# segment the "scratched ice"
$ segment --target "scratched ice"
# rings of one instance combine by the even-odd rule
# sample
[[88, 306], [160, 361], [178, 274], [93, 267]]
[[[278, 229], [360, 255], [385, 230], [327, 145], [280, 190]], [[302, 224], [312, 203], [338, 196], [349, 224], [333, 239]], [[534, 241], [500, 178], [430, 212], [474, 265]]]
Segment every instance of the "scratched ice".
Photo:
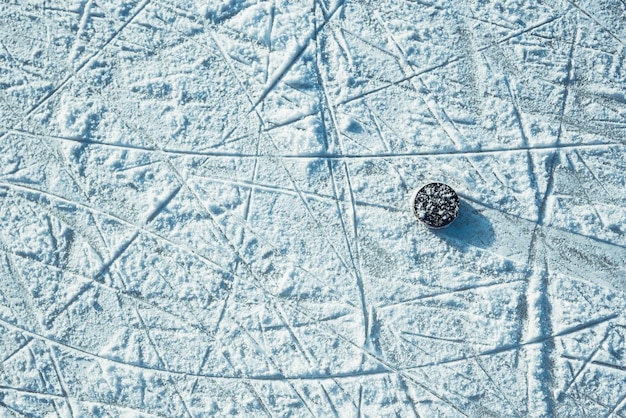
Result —
[[[626, 20], [625, 0], [377, 1], [14, 0], [0, 2], [0, 416], [129, 416], [190, 417], [211, 416], [626, 417]], [[429, 230], [414, 219], [409, 202], [412, 191], [431, 180], [450, 184], [462, 200], [458, 219], [446, 230]]]

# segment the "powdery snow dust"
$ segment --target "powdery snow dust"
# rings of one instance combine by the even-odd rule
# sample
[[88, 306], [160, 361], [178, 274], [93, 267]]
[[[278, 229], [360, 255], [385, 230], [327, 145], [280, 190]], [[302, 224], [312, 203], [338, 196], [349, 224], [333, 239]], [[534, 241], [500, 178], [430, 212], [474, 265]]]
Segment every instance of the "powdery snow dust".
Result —
[[[201, 417], [224, 416], [409, 417], [626, 417], [626, 2], [622, 0], [292, 0], [0, 0], [0, 417]], [[433, 231], [416, 219], [409, 202], [417, 189], [433, 181], [450, 185], [460, 197], [459, 215], [450, 227]]]

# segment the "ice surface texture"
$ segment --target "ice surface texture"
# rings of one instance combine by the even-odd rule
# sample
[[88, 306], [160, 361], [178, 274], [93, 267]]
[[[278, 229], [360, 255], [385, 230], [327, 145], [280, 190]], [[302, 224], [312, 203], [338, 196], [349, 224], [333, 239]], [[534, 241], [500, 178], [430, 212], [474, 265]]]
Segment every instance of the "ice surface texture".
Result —
[[[223, 416], [594, 417], [626, 417], [626, 235], [626, 6], [623, 0], [365, 1], [142, 0], [0, 1], [0, 416], [179, 417]], [[451, 185], [462, 200], [457, 221], [447, 229], [425, 231], [407, 206], [411, 192], [431, 178]]]

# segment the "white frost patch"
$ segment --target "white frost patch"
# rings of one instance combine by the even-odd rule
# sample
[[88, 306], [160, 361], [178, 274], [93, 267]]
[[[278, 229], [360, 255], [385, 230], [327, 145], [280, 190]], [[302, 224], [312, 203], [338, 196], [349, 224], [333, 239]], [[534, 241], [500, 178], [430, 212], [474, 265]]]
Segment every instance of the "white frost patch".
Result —
[[194, 2], [196, 8], [201, 16], [216, 21], [221, 21], [222, 19], [226, 19], [236, 14], [236, 12], [240, 11], [252, 4], [254, 4], [254, 2], [247, 0], [219, 0], [210, 2], [198, 1]]
[[62, 95], [56, 117], [56, 122], [59, 129], [60, 135], [71, 138], [87, 139], [91, 130], [94, 129], [99, 117], [98, 115], [103, 111], [102, 107], [93, 101], [75, 97], [69, 94]]

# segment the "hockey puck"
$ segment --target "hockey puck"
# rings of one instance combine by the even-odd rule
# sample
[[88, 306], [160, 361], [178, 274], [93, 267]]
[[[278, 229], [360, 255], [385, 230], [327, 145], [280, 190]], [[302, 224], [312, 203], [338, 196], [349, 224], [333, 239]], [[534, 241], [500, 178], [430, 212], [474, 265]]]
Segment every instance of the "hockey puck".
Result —
[[412, 202], [413, 210], [416, 217], [428, 227], [436, 229], [448, 227], [456, 218], [458, 214], [460, 201], [458, 196], [454, 190], [448, 185], [441, 183], [429, 183], [420, 188], [416, 193]]

